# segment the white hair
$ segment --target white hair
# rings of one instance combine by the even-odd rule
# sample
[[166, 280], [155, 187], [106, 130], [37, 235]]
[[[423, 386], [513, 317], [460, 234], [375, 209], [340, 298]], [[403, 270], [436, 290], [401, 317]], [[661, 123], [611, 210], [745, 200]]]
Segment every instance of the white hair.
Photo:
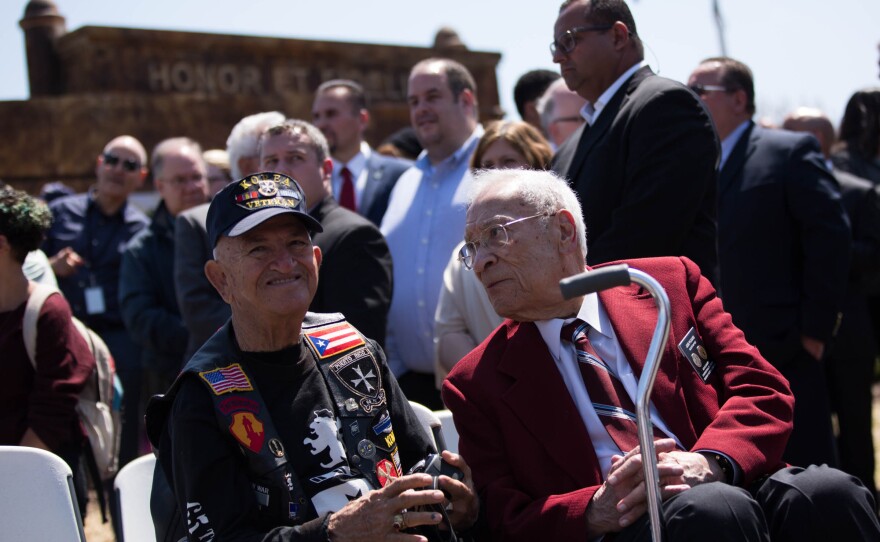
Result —
[[254, 114], [243, 118], [234, 126], [227, 140], [227, 150], [232, 180], [239, 180], [243, 175], [239, 168], [238, 163], [241, 158], [252, 157], [258, 157], [258, 143], [261, 133], [269, 127], [284, 122], [285, 118], [283, 114], [277, 111]]
[[536, 104], [536, 109], [540, 117], [541, 126], [545, 134], [549, 133], [549, 127], [553, 120], [553, 114], [556, 103], [556, 91], [561, 87], [567, 88], [564, 78], [559, 78], [551, 83], [540, 97]]
[[494, 188], [496, 184], [503, 184], [506, 190], [514, 189], [519, 201], [535, 209], [536, 213], [551, 215], [563, 209], [570, 211], [574, 218], [579, 247], [585, 258], [587, 253], [586, 238], [586, 230], [580, 203], [576, 194], [570, 187], [564, 178], [551, 171], [516, 169], [489, 169], [476, 171], [469, 186], [468, 207], [482, 194]]

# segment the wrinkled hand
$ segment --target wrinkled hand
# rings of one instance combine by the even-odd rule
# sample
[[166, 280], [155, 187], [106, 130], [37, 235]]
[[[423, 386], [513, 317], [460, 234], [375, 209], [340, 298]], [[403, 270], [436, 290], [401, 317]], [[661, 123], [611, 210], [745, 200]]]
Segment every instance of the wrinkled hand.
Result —
[[470, 469], [462, 457], [449, 451], [442, 451], [441, 456], [443, 461], [460, 469], [464, 474], [463, 481], [458, 481], [443, 475], [439, 479], [440, 485], [452, 496], [451, 505], [446, 509], [452, 526], [456, 531], [469, 529], [476, 521], [479, 511], [479, 500], [474, 487]]
[[699, 453], [687, 452], [676, 450], [668, 452], [660, 453], [658, 459], [658, 468], [660, 463], [672, 463], [677, 464], [682, 468], [683, 473], [677, 482], [692, 487], [700, 484], [722, 480], [723, 473], [719, 465], [713, 460], [710, 461], [707, 457]]
[[56, 276], [61, 278], [68, 277], [74, 274], [78, 268], [86, 263], [71, 247], [65, 247], [49, 259], [50, 264]]
[[[605, 482], [593, 496], [587, 511], [588, 534], [592, 537], [609, 532], [616, 532], [631, 524], [647, 511], [647, 494], [644, 480], [642, 456], [638, 446], [623, 456], [612, 456], [612, 464]], [[657, 439], [655, 443], [655, 450], [658, 455], [658, 471], [661, 490], [661, 498], [665, 500], [688, 489], [688, 485], [681, 483], [685, 469], [675, 460], [660, 461], [659, 456], [675, 450], [675, 441], [671, 439]]]
[[[396, 531], [393, 525], [395, 515], [406, 509], [424, 505], [441, 504], [445, 498], [440, 490], [421, 490], [432, 485], [432, 477], [425, 474], [412, 474], [397, 478], [383, 488], [369, 493], [349, 503], [344, 507], [330, 516], [328, 524], [329, 539], [334, 542], [366, 542], [386, 540], [405, 542], [427, 541], [424, 537]], [[406, 528], [438, 524], [442, 518], [439, 513], [409, 511], [404, 513]]]

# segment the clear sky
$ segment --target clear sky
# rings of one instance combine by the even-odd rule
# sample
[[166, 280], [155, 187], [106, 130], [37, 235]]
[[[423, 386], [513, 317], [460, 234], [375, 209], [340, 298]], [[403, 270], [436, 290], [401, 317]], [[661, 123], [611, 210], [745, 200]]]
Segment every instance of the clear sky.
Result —
[[[453, 26], [470, 49], [502, 53], [498, 74], [501, 103], [510, 118], [517, 118], [512, 99], [512, 88], [519, 75], [533, 68], [554, 68], [548, 49], [559, 2], [555, 0], [380, 0], [369, 2], [361, 0], [250, 0], [246, 2], [224, 0], [55, 0], [70, 30], [89, 25], [199, 31], [307, 39], [429, 46], [438, 27]], [[876, 0], [719, 0], [726, 23], [728, 54], [748, 64], [755, 73], [758, 114], [777, 120], [796, 105], [808, 105], [823, 108], [837, 125], [848, 97], [860, 87], [880, 86], [877, 45], [880, 40], [880, 3]], [[721, 54], [710, 0], [630, 0], [639, 32], [647, 46], [646, 58], [662, 75], [683, 81], [702, 58]], [[24, 11], [26, 0], [1, 0], [0, 5], [0, 100], [27, 99], [28, 91], [23, 35], [18, 25]]]

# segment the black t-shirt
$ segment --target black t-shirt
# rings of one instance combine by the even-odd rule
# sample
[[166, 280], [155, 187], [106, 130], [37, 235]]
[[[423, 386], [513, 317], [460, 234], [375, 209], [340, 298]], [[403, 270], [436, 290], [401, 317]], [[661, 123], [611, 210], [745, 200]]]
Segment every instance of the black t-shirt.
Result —
[[[350, 463], [341, 439], [341, 424], [323, 376], [308, 348], [296, 345], [276, 353], [235, 352], [237, 359], [247, 371], [270, 413], [291, 465], [310, 502], [309, 521], [298, 527], [275, 527], [261, 523], [257, 511], [255, 492], [246, 473], [246, 464], [238, 444], [231, 434], [233, 430], [259, 432], [259, 425], [266, 417], [264, 413], [256, 413], [247, 420], [246, 427], [219, 427], [210, 391], [196, 374], [187, 375], [182, 381], [169, 418], [170, 442], [173, 456], [173, 478], [179, 505], [189, 524], [192, 540], [327, 540], [322, 517], [374, 488]], [[379, 367], [404, 472], [431, 451], [431, 444], [391, 375], [379, 348], [374, 347], [379, 354]], [[381, 413], [377, 411], [375, 423], [379, 426]]]

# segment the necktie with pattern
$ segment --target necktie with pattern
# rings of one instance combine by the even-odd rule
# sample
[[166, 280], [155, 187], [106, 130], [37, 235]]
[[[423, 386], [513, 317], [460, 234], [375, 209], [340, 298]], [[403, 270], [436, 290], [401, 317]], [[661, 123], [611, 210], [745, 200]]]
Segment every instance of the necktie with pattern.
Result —
[[[622, 383], [605, 362], [599, 357], [587, 338], [589, 325], [580, 319], [562, 327], [561, 338], [574, 344], [577, 355], [578, 366], [594, 408], [612, 439], [624, 454], [638, 445], [638, 434], [636, 418], [636, 408]], [[656, 426], [654, 430], [655, 439], [666, 437]]]

